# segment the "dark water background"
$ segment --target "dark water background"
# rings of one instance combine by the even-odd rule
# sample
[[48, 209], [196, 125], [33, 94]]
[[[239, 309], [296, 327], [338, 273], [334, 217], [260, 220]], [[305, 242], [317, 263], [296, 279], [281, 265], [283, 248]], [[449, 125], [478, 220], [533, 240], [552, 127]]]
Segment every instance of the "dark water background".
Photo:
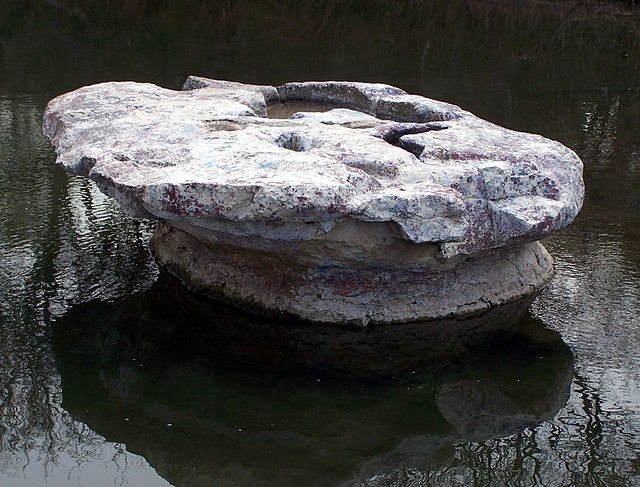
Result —
[[[0, 14], [0, 486], [313, 485], [386, 486], [426, 485], [539, 485], [640, 486], [640, 16], [599, 14], [595, 9], [480, 2], [292, 1], [166, 2], [113, 1], [99, 13], [99, 2], [2, 2]], [[54, 153], [39, 128], [48, 99], [86, 84], [110, 80], [139, 80], [177, 89], [189, 74], [263, 84], [312, 79], [347, 79], [390, 83], [408, 91], [452, 102], [498, 124], [555, 138], [577, 151], [585, 163], [586, 202], [574, 225], [545, 241], [556, 262], [556, 275], [518, 327], [519, 333], [479, 350], [457, 364], [430, 368], [380, 384], [261, 370], [237, 371], [233, 363], [211, 364], [198, 337], [205, 324], [188, 311], [196, 306], [157, 270], [146, 248], [153, 224], [129, 218], [89, 181], [68, 175], [53, 165]]]

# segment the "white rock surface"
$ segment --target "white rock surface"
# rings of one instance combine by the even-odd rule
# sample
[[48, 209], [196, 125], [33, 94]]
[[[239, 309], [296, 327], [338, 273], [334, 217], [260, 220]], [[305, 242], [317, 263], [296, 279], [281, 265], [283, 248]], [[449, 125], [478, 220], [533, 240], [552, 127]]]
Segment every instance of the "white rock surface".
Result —
[[[353, 282], [363, 264], [376, 275], [390, 271], [410, 272], [436, 266], [451, 270], [470, 259], [494, 259], [508, 251], [521, 256], [520, 245], [541, 239], [571, 222], [581, 207], [584, 193], [581, 161], [569, 148], [540, 136], [512, 131], [480, 119], [456, 106], [414, 95], [388, 85], [344, 82], [289, 83], [279, 87], [259, 86], [189, 77], [182, 91], [167, 90], [150, 84], [118, 82], [88, 86], [53, 99], [45, 111], [43, 129], [56, 148], [57, 162], [70, 172], [86, 175], [135, 215], [159, 219], [212, 248], [227, 247], [271, 256], [287, 255], [296, 272], [277, 265], [280, 273], [305, 275], [314, 284], [283, 296], [279, 289], [261, 290], [240, 284], [243, 262], [206, 282], [193, 283], [198, 270], [177, 271], [189, 285], [201, 289], [217, 288], [224, 297], [318, 321], [353, 323], [409, 321], [473, 311], [529, 293], [549, 277], [550, 261], [540, 264], [540, 269], [504, 286], [489, 282], [477, 286], [492, 287], [469, 306], [448, 297], [439, 306], [429, 302], [408, 306], [414, 295], [387, 306], [388, 295], [369, 289], [338, 312], [336, 288], [321, 275], [347, 272]], [[299, 112], [286, 119], [267, 118], [267, 114], [294, 103], [317, 103], [316, 112]], [[166, 245], [156, 244], [156, 256], [167, 266], [179, 264], [166, 257], [173, 254]], [[386, 257], [361, 242], [385, 240]], [[318, 286], [330, 289], [320, 305]], [[514, 250], [497, 252], [490, 250], [506, 246]], [[482, 302], [483, 295], [496, 297]], [[422, 287], [439, 286], [435, 281]]]

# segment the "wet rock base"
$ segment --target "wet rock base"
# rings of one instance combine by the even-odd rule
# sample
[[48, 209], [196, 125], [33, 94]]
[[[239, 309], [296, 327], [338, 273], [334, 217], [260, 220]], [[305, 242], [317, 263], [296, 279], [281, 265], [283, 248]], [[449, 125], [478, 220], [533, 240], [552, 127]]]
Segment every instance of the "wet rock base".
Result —
[[207, 296], [186, 290], [176, 278], [163, 270], [151, 293], [147, 293], [137, 313], [129, 313], [131, 324], [122, 326], [135, 342], [153, 343], [148, 355], [154, 356], [159, 345], [163, 355], [169, 350], [178, 350], [192, 358], [199, 357], [218, 366], [249, 370], [266, 370], [295, 375], [312, 373], [330, 376], [349, 376], [366, 379], [380, 379], [410, 372], [422, 367], [439, 368], [468, 356], [487, 345], [521, 333], [520, 319], [526, 311], [535, 294], [530, 295], [484, 311], [459, 317], [393, 325], [339, 326], [292, 319], [285, 316], [262, 316], [242, 311], [233, 306], [212, 300]]
[[[394, 336], [406, 334], [406, 340], [426, 326], [415, 323], [452, 318], [467, 320], [510, 302], [524, 302], [547, 283], [553, 272], [552, 259], [540, 242], [527, 242], [519, 245], [487, 250], [479, 254], [444, 259], [433, 244], [416, 245], [394, 237], [386, 224], [373, 225], [356, 222], [343, 222], [321, 239], [286, 244], [256, 238], [241, 240], [226, 236], [217, 241], [204, 232], [193, 235], [194, 227], [183, 230], [160, 222], [150, 244], [157, 262], [167, 271], [177, 277], [190, 289], [260, 315], [302, 319], [307, 322], [336, 325], [328, 328], [333, 334], [339, 328], [402, 324], [406, 328], [388, 333]], [[426, 327], [426, 334], [439, 333], [453, 326], [432, 324]], [[446, 343], [446, 332], [436, 340]]]

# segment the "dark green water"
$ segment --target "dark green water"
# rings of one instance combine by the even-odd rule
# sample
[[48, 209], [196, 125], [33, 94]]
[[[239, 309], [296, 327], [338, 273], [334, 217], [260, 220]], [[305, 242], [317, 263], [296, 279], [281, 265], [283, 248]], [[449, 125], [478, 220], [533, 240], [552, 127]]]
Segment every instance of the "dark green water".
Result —
[[[568, 13], [470, 2], [378, 2], [374, 1], [288, 2], [276, 0], [198, 3], [172, 10], [156, 8], [140, 16], [135, 9], [115, 9], [98, 21], [90, 11], [59, 10], [33, 2], [4, 2], [0, 14], [0, 486], [219, 486], [406, 486], [411, 485], [640, 486], [640, 68], [640, 17], [586, 18], [582, 11]], [[270, 370], [239, 370], [232, 358], [213, 363], [207, 355], [206, 329], [193, 300], [158, 272], [146, 248], [153, 224], [129, 218], [87, 180], [69, 176], [53, 165], [54, 153], [40, 132], [41, 113], [50, 98], [88, 83], [131, 78], [177, 89], [188, 74], [265, 84], [308, 79], [349, 79], [386, 82], [423, 95], [450, 101], [507, 127], [544, 134], [573, 148], [585, 162], [586, 203], [575, 224], [545, 242], [556, 261], [556, 274], [513, 335], [475, 351], [457, 364], [441, 364], [383, 382], [366, 382]]]

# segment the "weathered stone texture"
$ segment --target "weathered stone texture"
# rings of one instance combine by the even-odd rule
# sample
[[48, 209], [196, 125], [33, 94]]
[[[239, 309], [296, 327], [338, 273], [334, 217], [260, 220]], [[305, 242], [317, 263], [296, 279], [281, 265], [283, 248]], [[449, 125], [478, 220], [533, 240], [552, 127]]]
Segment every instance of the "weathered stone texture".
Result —
[[[277, 87], [248, 85], [191, 76], [180, 92], [147, 84], [127, 82], [107, 83], [82, 88], [52, 100], [45, 111], [43, 130], [57, 149], [57, 162], [71, 172], [88, 176], [133, 214], [165, 221], [153, 243], [157, 258], [195, 288], [272, 311], [283, 311], [309, 320], [345, 323], [388, 323], [446, 316], [476, 311], [532, 292], [549, 278], [552, 261], [539, 244], [530, 244], [571, 223], [581, 206], [584, 192], [581, 161], [569, 148], [540, 136], [512, 131], [480, 119], [453, 105], [410, 94], [389, 85], [343, 82], [290, 83]], [[317, 111], [295, 113], [287, 119], [268, 118], [282, 107], [299, 102], [320, 104]]]

